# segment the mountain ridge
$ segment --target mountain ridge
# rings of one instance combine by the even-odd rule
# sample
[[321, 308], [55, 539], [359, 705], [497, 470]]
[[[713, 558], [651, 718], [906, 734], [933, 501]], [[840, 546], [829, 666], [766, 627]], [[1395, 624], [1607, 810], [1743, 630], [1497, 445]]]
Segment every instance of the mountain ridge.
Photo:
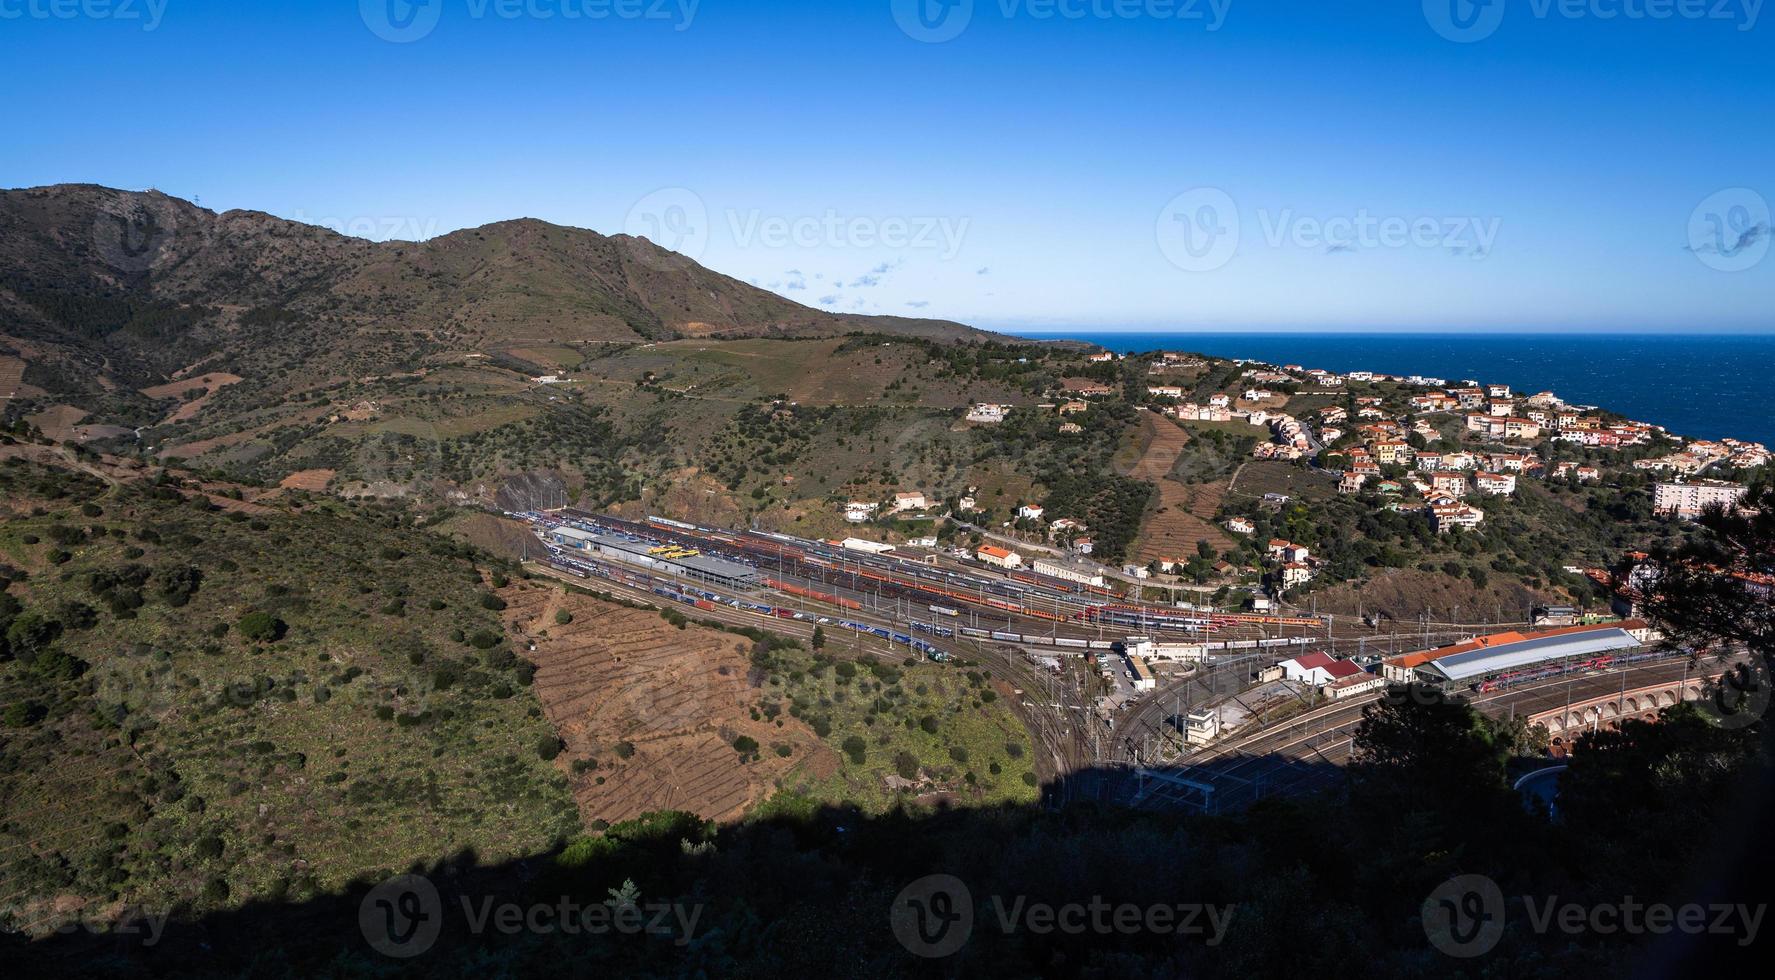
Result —
[[123, 191], [91, 183], [0, 190], [0, 315], [7, 334], [23, 328], [28, 338], [64, 343], [105, 339], [131, 346], [102, 315], [89, 327], [69, 323], [66, 307], [101, 299], [166, 304], [184, 309], [193, 326], [220, 331], [211, 341], [219, 344], [235, 316], [258, 310], [299, 327], [333, 316], [363, 327], [447, 336], [450, 343], [495, 346], [506, 341], [643, 341], [682, 338], [825, 337], [864, 332], [960, 341], [998, 339], [996, 335], [951, 321], [832, 313], [799, 304], [705, 267], [642, 237], [603, 234], [526, 216], [454, 231], [425, 240], [373, 242], [255, 210], [214, 211], [158, 191]]

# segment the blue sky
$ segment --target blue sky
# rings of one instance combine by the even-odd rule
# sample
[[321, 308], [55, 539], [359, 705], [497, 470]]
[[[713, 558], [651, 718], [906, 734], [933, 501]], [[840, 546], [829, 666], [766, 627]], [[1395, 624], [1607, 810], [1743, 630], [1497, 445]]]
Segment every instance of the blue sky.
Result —
[[522, 215], [609, 232], [646, 231], [718, 270], [828, 309], [949, 317], [996, 328], [1279, 328], [1775, 331], [1767, 201], [1775, 200], [1775, 13], [1756, 0], [1504, 0], [1324, 0], [957, 0], [947, 11], [934, 0], [423, 0], [228, 3], [217, 0], [0, 0], [0, 78], [8, 93], [0, 186], [82, 181], [163, 190], [217, 209], [252, 208], [379, 238], [413, 238]]

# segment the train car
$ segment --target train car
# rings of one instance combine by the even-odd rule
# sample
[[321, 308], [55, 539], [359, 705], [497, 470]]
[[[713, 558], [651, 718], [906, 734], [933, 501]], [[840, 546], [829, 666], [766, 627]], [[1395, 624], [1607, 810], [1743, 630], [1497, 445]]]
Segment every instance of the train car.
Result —
[[933, 613], [950, 617], [959, 617], [960, 611], [953, 608], [936, 605], [930, 605], [929, 610]]

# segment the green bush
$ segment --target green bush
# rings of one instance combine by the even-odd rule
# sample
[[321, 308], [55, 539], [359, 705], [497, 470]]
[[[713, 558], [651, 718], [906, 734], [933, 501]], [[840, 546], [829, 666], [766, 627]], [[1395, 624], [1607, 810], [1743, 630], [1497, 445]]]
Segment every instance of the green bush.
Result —
[[237, 628], [242, 636], [251, 642], [275, 642], [285, 635], [288, 627], [281, 620], [267, 612], [257, 611], [246, 614], [238, 621]]
[[867, 744], [861, 736], [853, 735], [846, 738], [842, 744], [842, 749], [853, 764], [861, 765], [866, 761]]

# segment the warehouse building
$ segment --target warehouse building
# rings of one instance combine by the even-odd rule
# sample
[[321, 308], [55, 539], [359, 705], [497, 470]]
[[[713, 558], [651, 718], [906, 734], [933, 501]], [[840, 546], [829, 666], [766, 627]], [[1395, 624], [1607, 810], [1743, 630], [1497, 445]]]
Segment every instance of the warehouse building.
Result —
[[1043, 557], [1035, 559], [1031, 567], [1034, 572], [1055, 578], [1096, 587], [1103, 587], [1106, 581], [1098, 567], [1079, 561], [1062, 558]]
[[549, 530], [549, 536], [555, 544], [565, 547], [569, 547], [583, 550], [588, 548], [590, 543], [596, 536], [592, 533], [568, 526], [562, 525]]
[[1551, 667], [1557, 669], [1561, 663], [1575, 664], [1642, 647], [1642, 641], [1630, 631], [1631, 622], [1560, 628], [1531, 633], [1505, 632], [1446, 647], [1390, 658], [1383, 663], [1383, 674], [1391, 681], [1413, 680], [1438, 685], [1471, 684]]
[[754, 568], [680, 548], [614, 535], [597, 535], [590, 538], [590, 548], [598, 553], [619, 561], [648, 568], [660, 574], [679, 576], [723, 588], [741, 590], [756, 588], [759, 584], [759, 576]]

